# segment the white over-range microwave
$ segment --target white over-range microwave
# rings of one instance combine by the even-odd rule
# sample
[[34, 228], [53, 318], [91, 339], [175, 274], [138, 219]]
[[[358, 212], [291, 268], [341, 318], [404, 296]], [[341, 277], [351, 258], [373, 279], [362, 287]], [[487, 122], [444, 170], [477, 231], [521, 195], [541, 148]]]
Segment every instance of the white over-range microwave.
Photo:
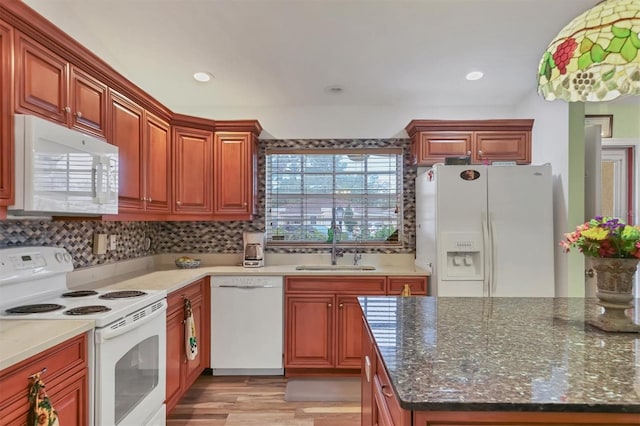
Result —
[[84, 216], [110, 214], [118, 214], [118, 147], [96, 138], [34, 116], [15, 114], [15, 204], [9, 207], [9, 214], [18, 215], [51, 214]]

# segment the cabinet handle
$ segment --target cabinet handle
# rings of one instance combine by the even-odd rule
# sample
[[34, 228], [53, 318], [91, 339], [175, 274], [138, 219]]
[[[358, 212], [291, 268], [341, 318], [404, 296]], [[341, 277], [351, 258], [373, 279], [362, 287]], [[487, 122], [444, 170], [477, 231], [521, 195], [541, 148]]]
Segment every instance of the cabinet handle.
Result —
[[393, 394], [387, 391], [384, 390], [389, 386], [387, 385], [382, 385], [381, 387], [381, 391], [384, 396], [388, 398], [392, 398], [393, 396]]
[[467, 152], [467, 155], [471, 155], [471, 151], [469, 149]]
[[482, 158], [483, 153], [482, 150], [478, 150], [478, 154], [479, 158]]
[[176, 201], [176, 204], [179, 206], [181, 206], [182, 202], [181, 204], [181, 201]]
[[341, 302], [339, 305], [340, 310], [342, 307], [343, 309], [343, 305]]
[[72, 110], [71, 109], [69, 106], [65, 106], [67, 107], [64, 107], [64, 111], [67, 113], [68, 113]]
[[82, 114], [79, 110], [76, 114], [77, 117], [80, 118], [82, 117]]
[[152, 202], [152, 199], [150, 198], [147, 199], [148, 202]]
[[328, 308], [331, 308], [332, 306], [331, 302], [330, 304], [329, 302], [327, 305]]
[[245, 206], [245, 207], [249, 204], [245, 202], [244, 204], [243, 202], [243, 206]]

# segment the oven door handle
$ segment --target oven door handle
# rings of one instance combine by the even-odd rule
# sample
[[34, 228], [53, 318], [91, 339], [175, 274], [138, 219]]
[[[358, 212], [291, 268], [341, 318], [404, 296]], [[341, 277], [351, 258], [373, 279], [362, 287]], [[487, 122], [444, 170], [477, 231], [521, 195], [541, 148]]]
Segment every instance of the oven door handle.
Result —
[[[103, 328], [96, 330], [95, 337], [97, 342], [103, 342], [128, 332], [149, 322], [161, 315], [165, 315], [167, 308], [166, 298], [145, 308], [131, 314]], [[153, 305], [157, 308], [144, 315], [139, 315], [141, 312], [150, 310]]]

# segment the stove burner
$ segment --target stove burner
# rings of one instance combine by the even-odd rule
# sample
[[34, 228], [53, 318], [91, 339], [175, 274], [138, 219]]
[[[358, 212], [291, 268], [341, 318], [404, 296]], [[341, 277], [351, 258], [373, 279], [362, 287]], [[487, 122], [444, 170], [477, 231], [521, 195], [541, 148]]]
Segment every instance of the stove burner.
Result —
[[116, 291], [104, 294], [98, 297], [104, 299], [114, 299], [129, 298], [142, 296], [148, 294], [142, 291], [130, 290], [126, 290], [124, 291]]
[[85, 315], [89, 314], [106, 312], [112, 309], [105, 306], [99, 305], [91, 305], [89, 306], [82, 306], [70, 309], [63, 312], [64, 314], [69, 315]]
[[88, 296], [97, 295], [98, 293], [97, 291], [91, 290], [79, 290], [77, 291], [73, 291], [67, 292], [62, 294], [61, 297], [84, 297]]
[[57, 304], [34, 304], [32, 305], [28, 305], [20, 306], [8, 309], [4, 312], [11, 314], [21, 314], [40, 313], [44, 313], [66, 308], [64, 306]]

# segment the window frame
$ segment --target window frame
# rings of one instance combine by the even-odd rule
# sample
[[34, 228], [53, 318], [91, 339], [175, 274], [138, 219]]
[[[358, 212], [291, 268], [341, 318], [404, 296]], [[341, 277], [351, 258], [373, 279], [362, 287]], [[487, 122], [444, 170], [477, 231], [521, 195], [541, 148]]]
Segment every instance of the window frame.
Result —
[[[396, 188], [395, 199], [398, 210], [396, 224], [397, 228], [397, 239], [391, 241], [381, 240], [370, 241], [354, 240], [338, 240], [335, 244], [339, 247], [395, 248], [404, 247], [404, 184], [403, 179], [405, 163], [404, 154], [404, 149], [399, 147], [383, 148], [312, 148], [308, 149], [294, 148], [266, 148], [265, 153], [265, 207], [264, 205], [266, 243], [266, 247], [326, 248], [332, 247], [332, 242], [326, 241], [274, 240], [269, 237], [270, 228], [269, 223], [271, 216], [269, 212], [271, 195], [269, 181], [271, 176], [269, 156], [278, 154], [293, 155], [307, 155], [311, 154], [322, 155], [353, 155], [364, 154], [368, 155], [385, 154], [395, 155], [396, 163]], [[335, 181], [336, 171], [332, 170], [334, 192], [332, 196], [334, 200], [347, 197], [335, 193]], [[304, 200], [308, 194], [303, 194], [298, 195]], [[369, 173], [363, 173], [365, 181]], [[299, 196], [293, 194], [293, 199]]]

